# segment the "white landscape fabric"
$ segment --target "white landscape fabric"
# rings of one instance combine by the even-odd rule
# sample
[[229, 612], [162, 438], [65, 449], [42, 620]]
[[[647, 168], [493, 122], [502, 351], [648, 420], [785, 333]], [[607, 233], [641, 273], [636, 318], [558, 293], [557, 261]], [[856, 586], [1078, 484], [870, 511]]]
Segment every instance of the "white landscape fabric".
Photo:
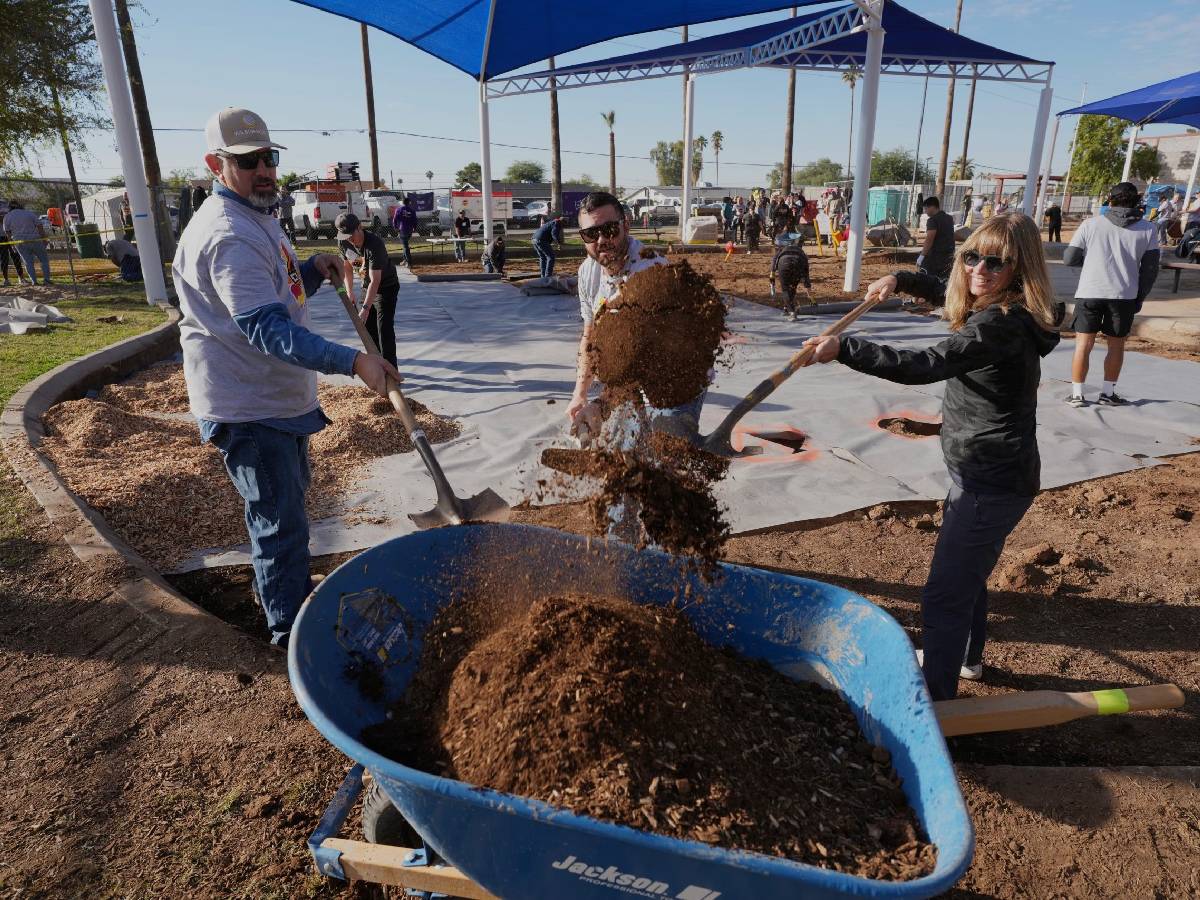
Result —
[[22, 297], [0, 297], [0, 334], [14, 334], [18, 335], [45, 330], [48, 323], [61, 323], [73, 321], [56, 307]]
[[[571, 446], [564, 411], [572, 389], [580, 328], [577, 299], [567, 295], [525, 296], [514, 286], [493, 281], [404, 284], [396, 313], [398, 355], [406, 392], [439, 413], [456, 418], [465, 426], [459, 439], [434, 447], [451, 483], [461, 497], [492, 487], [512, 505], [531, 495], [547, 472], [537, 464], [542, 450], [551, 445]], [[939, 419], [942, 385], [898, 386], [833, 364], [799, 371], [745, 420], [745, 427], [777, 439], [746, 438], [767, 448], [763, 457], [734, 462], [719, 491], [736, 532], [825, 517], [886, 501], [943, 498], [949, 483], [936, 437], [906, 438], [878, 428], [879, 418], [900, 416], [926, 422]], [[1200, 434], [1200, 364], [1130, 353], [1119, 388], [1135, 402], [1124, 408], [1066, 406], [1072, 343], [1064, 341], [1044, 362], [1038, 421], [1045, 488], [1156, 464], [1155, 457], [1200, 449], [1192, 440]], [[415, 529], [407, 515], [434, 506], [434, 487], [415, 452], [376, 460], [349, 505], [367, 509], [348, 523], [337, 517], [313, 523], [312, 552], [318, 554], [361, 549]], [[743, 301], [735, 306], [730, 321], [734, 338], [707, 398], [701, 428], [707, 434], [741, 397], [838, 316], [826, 313], [789, 323], [773, 310]], [[900, 346], [923, 347], [947, 335], [941, 320], [891, 312], [870, 314], [857, 322], [854, 333]], [[310, 298], [313, 328], [333, 340], [353, 345], [356, 334], [328, 286]], [[245, 562], [247, 548], [197, 554], [181, 570]], [[787, 443], [790, 430], [801, 432], [804, 439]], [[1092, 366], [1099, 373], [1101, 347]]]

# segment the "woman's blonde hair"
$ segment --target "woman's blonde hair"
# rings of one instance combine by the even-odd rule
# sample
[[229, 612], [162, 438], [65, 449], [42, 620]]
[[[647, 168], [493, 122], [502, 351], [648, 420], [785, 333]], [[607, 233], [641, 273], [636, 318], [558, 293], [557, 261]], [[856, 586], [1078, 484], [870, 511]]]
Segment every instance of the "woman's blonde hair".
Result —
[[[1023, 306], [1044, 329], [1055, 330], [1054, 295], [1048, 273], [1039, 230], [1030, 218], [1018, 212], [993, 216], [971, 234], [956, 254], [946, 292], [946, 317], [952, 330], [961, 330], [972, 312], [997, 303], [1006, 311], [1012, 306]], [[963, 254], [972, 250], [986, 256], [993, 255], [1012, 260], [1015, 273], [1008, 287], [998, 296], [983, 303], [970, 292], [968, 271], [963, 261]]]

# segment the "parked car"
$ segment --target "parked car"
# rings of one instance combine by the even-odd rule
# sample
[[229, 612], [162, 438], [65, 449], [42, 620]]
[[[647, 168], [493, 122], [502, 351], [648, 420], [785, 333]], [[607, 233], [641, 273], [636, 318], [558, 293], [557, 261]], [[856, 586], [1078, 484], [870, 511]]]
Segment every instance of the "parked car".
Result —
[[512, 228], [519, 229], [524, 229], [533, 227], [534, 220], [531, 216], [524, 201], [514, 199], [511, 202], [511, 210], [510, 223]]
[[549, 210], [549, 203], [546, 201], [537, 200], [535, 201], [526, 201], [524, 205], [531, 222], [541, 216], [545, 216]]
[[394, 234], [391, 224], [395, 208], [401, 204], [401, 196], [393, 191], [381, 189], [365, 191], [365, 204], [366, 214], [363, 220], [372, 231]]
[[331, 240], [337, 234], [334, 223], [338, 214], [348, 210], [347, 202], [327, 201], [318, 201], [317, 192], [309, 190], [299, 190], [292, 193], [294, 204], [292, 208], [293, 226], [297, 234], [311, 240], [319, 235]]

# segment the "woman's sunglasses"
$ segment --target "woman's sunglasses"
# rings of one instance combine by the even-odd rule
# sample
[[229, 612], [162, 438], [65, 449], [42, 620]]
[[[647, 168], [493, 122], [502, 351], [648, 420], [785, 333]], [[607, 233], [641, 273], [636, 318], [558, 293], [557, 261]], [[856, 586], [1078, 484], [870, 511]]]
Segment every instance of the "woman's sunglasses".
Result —
[[972, 250], [962, 253], [961, 258], [966, 267], [973, 268], [982, 261], [986, 270], [992, 273], [997, 273], [1013, 262], [1011, 259], [994, 255], [984, 255]]
[[220, 153], [223, 158], [235, 161], [239, 169], [251, 171], [257, 169], [260, 162], [264, 162], [268, 168], [277, 168], [280, 161], [280, 154], [277, 148], [242, 154]]
[[587, 244], [592, 244], [597, 242], [601, 236], [611, 239], [618, 237], [621, 233], [622, 222], [618, 220], [614, 220], [606, 223], [585, 228], [579, 229], [578, 233], [583, 242]]

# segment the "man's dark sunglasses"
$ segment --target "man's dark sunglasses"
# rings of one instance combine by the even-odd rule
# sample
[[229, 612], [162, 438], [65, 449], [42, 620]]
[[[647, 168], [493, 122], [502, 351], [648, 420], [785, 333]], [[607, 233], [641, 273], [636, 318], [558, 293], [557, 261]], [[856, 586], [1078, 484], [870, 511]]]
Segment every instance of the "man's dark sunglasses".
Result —
[[591, 244], [597, 242], [601, 236], [611, 239], [617, 237], [621, 234], [622, 224], [620, 220], [616, 220], [605, 223], [585, 228], [579, 229], [578, 233], [583, 242], [587, 244]]
[[992, 273], [998, 273], [1011, 263], [1011, 259], [994, 255], [983, 255], [976, 251], [973, 250], [962, 253], [962, 260], [967, 267], [975, 267], [982, 261], [986, 270]]
[[265, 163], [270, 168], [278, 167], [280, 160], [280, 153], [276, 148], [242, 154], [234, 154], [223, 152], [218, 154], [224, 158], [235, 161], [239, 169], [251, 171], [257, 169], [260, 162]]

